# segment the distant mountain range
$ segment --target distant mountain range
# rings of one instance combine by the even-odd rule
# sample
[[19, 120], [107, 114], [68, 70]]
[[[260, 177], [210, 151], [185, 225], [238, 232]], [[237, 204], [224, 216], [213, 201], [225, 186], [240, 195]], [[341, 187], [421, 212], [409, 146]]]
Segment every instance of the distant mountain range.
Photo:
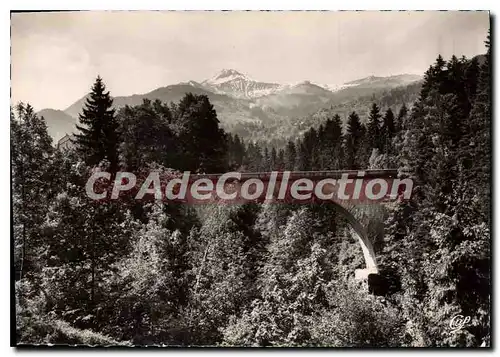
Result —
[[[154, 100], [158, 99], [164, 102], [177, 102], [188, 92], [207, 95], [214, 106], [222, 125], [229, 129], [237, 123], [245, 123], [262, 124], [271, 123], [275, 125], [281, 121], [310, 115], [321, 109], [363, 96], [394, 88], [408, 85], [420, 81], [422, 76], [406, 74], [384, 77], [371, 76], [340, 85], [322, 85], [306, 81], [291, 85], [274, 83], [260, 82], [250, 78], [244, 74], [233, 69], [224, 69], [213, 77], [200, 83], [193, 81], [180, 83], [158, 88], [148, 93], [114, 97], [114, 106], [118, 108], [128, 105], [139, 105], [146, 99]], [[81, 98], [64, 110], [44, 109], [37, 113], [44, 117], [47, 123], [49, 133], [56, 142], [66, 134], [74, 131], [78, 116], [82, 109], [87, 96]]]

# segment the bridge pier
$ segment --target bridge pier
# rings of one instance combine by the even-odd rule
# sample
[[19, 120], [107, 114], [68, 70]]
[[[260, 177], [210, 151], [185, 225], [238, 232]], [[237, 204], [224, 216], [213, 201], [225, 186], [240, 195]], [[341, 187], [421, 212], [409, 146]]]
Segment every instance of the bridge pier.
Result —
[[387, 282], [383, 274], [379, 269], [377, 262], [375, 250], [377, 246], [380, 250], [380, 243], [383, 239], [384, 229], [383, 223], [385, 218], [384, 208], [380, 207], [376, 207], [372, 205], [346, 205], [342, 206], [338, 205], [337, 210], [349, 221], [351, 228], [351, 234], [356, 236], [362, 250], [365, 262], [365, 268], [355, 270], [355, 280], [366, 283], [369, 293], [376, 295], [384, 295], [388, 292]]

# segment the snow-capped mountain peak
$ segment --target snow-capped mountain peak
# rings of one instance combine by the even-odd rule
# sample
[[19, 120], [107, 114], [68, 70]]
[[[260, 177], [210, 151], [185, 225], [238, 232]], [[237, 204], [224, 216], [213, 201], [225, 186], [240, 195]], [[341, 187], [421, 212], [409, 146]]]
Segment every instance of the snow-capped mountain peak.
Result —
[[203, 82], [205, 84], [209, 84], [216, 85], [221, 84], [226, 82], [240, 79], [241, 80], [251, 80], [247, 76], [240, 72], [236, 70], [232, 69], [223, 69], [213, 77], [210, 79]]
[[219, 93], [238, 98], [255, 98], [270, 94], [282, 87], [279, 84], [273, 83], [258, 82], [250, 78], [246, 75], [234, 69], [223, 69], [210, 79], [203, 81], [201, 84]]
[[222, 69], [218, 75], [216, 76], [219, 78], [234, 76], [241, 76], [245, 77], [245, 75], [238, 71], [233, 69]]

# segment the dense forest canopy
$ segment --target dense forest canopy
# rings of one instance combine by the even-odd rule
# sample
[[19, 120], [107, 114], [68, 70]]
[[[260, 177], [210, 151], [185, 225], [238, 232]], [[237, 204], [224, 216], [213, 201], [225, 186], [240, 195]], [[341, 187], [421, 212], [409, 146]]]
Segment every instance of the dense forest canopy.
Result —
[[[490, 49], [483, 60], [438, 57], [405, 105], [394, 106], [389, 93], [360, 105], [325, 112], [314, 122], [302, 123], [301, 135], [288, 141], [260, 143], [222, 129], [213, 106], [206, 95], [187, 94], [176, 104], [145, 100], [142, 104], [114, 110], [103, 80], [98, 77], [82, 111], [72, 149], [54, 149], [43, 118], [36, 115], [30, 105], [20, 104], [11, 111], [14, 262], [16, 301], [16, 336], [18, 343], [44, 343], [119, 345], [147, 344], [168, 345], [279, 346], [477, 346], [490, 344], [490, 257], [491, 95]], [[347, 221], [328, 205], [255, 204], [193, 207], [164, 203], [113, 202], [97, 203], [85, 196], [84, 184], [95, 166], [115, 172], [157, 169], [211, 173], [228, 171], [323, 170], [397, 168], [401, 177], [413, 178], [415, 186], [412, 200], [383, 207], [386, 217], [383, 241], [377, 244], [381, 270], [389, 284], [383, 296], [371, 294], [363, 283], [353, 280], [354, 269], [363, 267], [362, 251], [349, 232]], [[459, 330], [450, 330], [448, 321], [458, 314], [472, 317], [470, 324]]]

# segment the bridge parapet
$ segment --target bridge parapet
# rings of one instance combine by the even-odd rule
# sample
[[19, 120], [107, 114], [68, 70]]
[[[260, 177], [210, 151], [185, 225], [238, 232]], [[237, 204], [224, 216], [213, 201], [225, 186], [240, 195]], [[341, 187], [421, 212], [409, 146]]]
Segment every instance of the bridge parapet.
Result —
[[[350, 170], [348, 171], [297, 171], [244, 173], [234, 172], [223, 174], [202, 174], [190, 176], [190, 182], [201, 180], [209, 181], [212, 188], [218, 187], [232, 198], [228, 199], [231, 203], [252, 201], [259, 202], [271, 202], [275, 201], [291, 203], [309, 203], [317, 201], [334, 201], [340, 205], [355, 203], [355, 204], [376, 203], [395, 200], [402, 196], [407, 196], [411, 192], [412, 186], [407, 179], [397, 179], [397, 170], [372, 170], [360, 171]], [[223, 203], [224, 199], [213, 198]]]

